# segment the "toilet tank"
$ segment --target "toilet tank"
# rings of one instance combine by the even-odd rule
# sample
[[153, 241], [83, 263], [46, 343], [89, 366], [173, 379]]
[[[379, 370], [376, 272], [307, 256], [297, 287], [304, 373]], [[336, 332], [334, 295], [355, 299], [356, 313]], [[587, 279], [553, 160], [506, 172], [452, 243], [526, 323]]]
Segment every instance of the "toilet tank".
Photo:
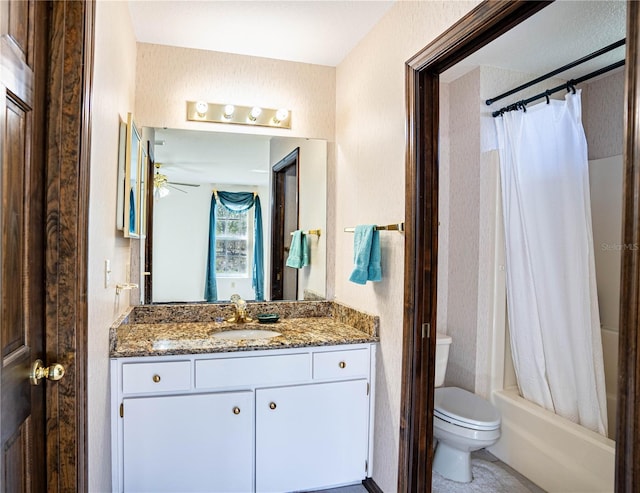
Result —
[[437, 332], [436, 358], [435, 365], [435, 386], [439, 387], [443, 385], [445, 377], [450, 345], [452, 341], [451, 337]]

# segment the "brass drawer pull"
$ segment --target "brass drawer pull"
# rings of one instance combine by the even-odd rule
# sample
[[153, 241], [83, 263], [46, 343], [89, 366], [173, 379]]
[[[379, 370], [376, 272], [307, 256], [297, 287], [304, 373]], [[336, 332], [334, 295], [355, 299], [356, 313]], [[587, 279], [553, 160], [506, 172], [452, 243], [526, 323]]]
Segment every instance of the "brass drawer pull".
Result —
[[161, 381], [161, 379], [160, 375], [156, 374], [152, 377], [153, 381], [153, 382], [157, 383]]
[[339, 363], [339, 367], [342, 369], [346, 368], [346, 362], [342, 361], [340, 362]]
[[275, 402], [271, 402], [269, 405], [270, 409], [275, 410], [277, 406]]
[[233, 408], [233, 413], [236, 415], [240, 414], [240, 408], [236, 406], [236, 407]]

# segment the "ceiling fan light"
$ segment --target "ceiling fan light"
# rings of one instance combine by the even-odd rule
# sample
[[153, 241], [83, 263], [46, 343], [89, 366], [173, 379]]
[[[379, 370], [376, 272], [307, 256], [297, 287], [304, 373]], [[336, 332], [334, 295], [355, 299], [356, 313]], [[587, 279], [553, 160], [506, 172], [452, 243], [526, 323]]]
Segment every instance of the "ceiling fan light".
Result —
[[167, 186], [163, 186], [161, 187], [155, 188], [154, 193], [154, 198], [157, 199], [161, 199], [169, 195], [170, 191], [168, 187]]

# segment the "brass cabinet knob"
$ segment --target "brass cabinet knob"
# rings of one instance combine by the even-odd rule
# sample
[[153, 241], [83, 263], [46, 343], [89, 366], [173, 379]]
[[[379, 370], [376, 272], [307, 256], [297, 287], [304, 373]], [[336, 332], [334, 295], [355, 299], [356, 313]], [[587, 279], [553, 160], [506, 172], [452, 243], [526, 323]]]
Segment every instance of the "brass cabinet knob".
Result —
[[233, 408], [233, 413], [236, 415], [240, 414], [240, 408], [236, 406], [236, 407]]
[[275, 410], [277, 406], [276, 403], [272, 402], [269, 405], [270, 409]]
[[154, 376], [153, 374], [152, 380], [153, 378], [153, 382], [157, 383], [161, 381], [161, 379], [160, 375], [156, 374]]
[[54, 363], [48, 367], [44, 367], [42, 360], [38, 359], [33, 363], [29, 377], [32, 385], [39, 385], [42, 378], [45, 378], [52, 381], [60, 380], [65, 375], [65, 370], [64, 366], [58, 363]]
[[342, 361], [340, 363], [339, 361], [339, 366], [342, 370], [343, 369], [346, 367], [346, 362]]

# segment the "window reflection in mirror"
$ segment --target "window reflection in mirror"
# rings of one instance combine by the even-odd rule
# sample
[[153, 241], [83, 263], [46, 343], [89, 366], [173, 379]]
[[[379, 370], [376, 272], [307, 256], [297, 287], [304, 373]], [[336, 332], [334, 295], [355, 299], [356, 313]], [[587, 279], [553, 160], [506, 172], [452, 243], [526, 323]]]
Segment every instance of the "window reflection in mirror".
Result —
[[[148, 192], [154, 195], [152, 238], [147, 238], [152, 244], [152, 302], [203, 302], [204, 296], [212, 190], [257, 193], [261, 201], [264, 245], [264, 292], [266, 300], [271, 300], [271, 227], [273, 200], [273, 166], [294, 149], [300, 147], [299, 206], [298, 227], [303, 230], [321, 229], [321, 236], [308, 236], [311, 258], [310, 266], [295, 270], [298, 278], [298, 290], [290, 299], [323, 299], [326, 295], [326, 182], [327, 141], [297, 138], [156, 128], [153, 132], [156, 184], [165, 183], [159, 188], [150, 184]], [[248, 301], [256, 298], [252, 287], [253, 211], [247, 217], [246, 238], [223, 238], [227, 247], [223, 253], [220, 233], [216, 239], [220, 272], [216, 278], [219, 301], [227, 300], [235, 292]], [[224, 233], [235, 232], [227, 220]], [[235, 262], [247, 267], [235, 269]], [[244, 263], [239, 257], [246, 250]], [[246, 242], [244, 248], [238, 241]]]

